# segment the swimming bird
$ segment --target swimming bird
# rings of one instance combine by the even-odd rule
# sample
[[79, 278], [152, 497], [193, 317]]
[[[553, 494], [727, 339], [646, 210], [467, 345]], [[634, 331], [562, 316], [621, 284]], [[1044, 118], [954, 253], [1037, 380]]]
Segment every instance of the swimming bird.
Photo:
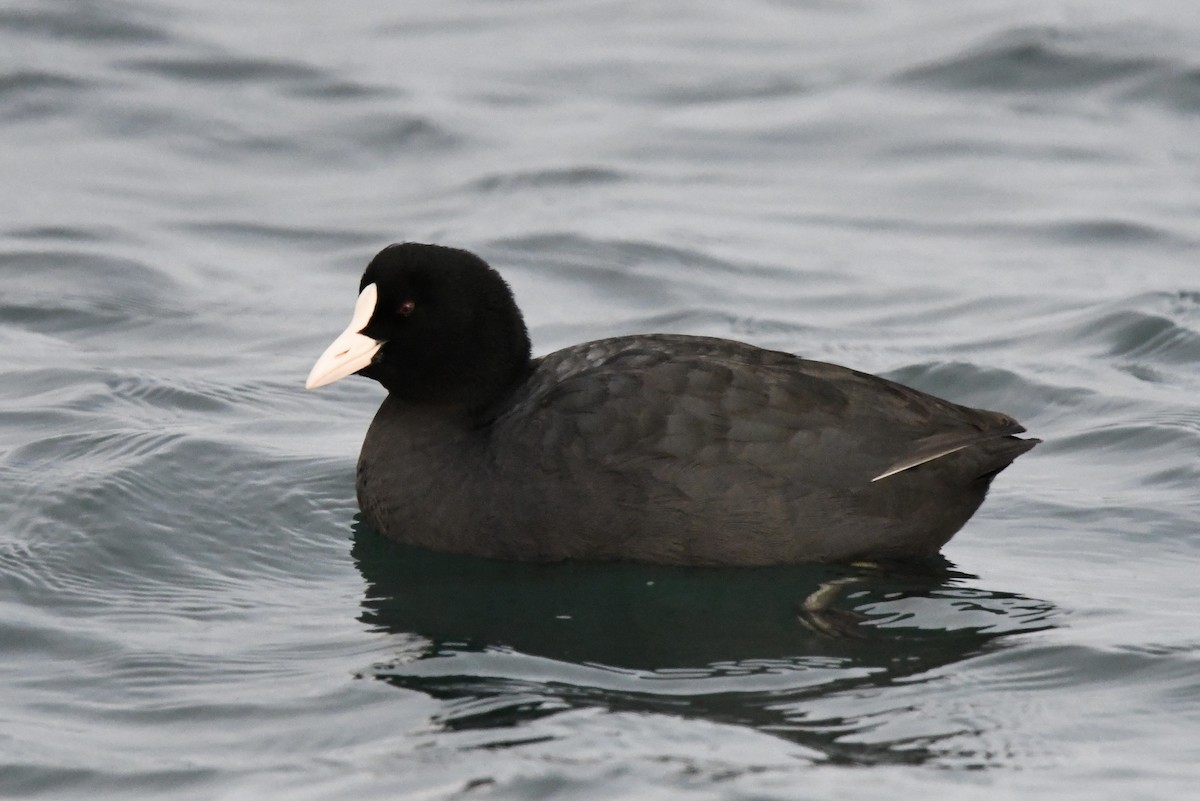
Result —
[[1013, 436], [1026, 430], [1006, 414], [961, 406], [877, 376], [727, 339], [665, 334], [640, 334], [592, 341], [534, 358], [524, 320], [504, 279], [480, 257], [458, 248], [404, 242], [384, 248], [365, 269], [350, 324], [317, 360], [305, 384], [311, 390], [355, 373], [378, 381], [388, 392], [366, 435], [357, 466], [357, 497], [365, 522], [387, 537], [436, 550], [523, 561], [622, 560], [681, 565], [755, 565], [928, 557], [936, 554], [979, 508], [995, 475], [1040, 440]]

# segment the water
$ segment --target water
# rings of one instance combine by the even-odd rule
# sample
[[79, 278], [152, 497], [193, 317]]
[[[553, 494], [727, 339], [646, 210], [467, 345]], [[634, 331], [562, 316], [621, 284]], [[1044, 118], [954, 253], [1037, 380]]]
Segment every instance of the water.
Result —
[[[960, 3], [333, 3], [17, 2], [0, 9], [0, 593], [0, 793], [26, 798], [1012, 798], [1188, 798], [1200, 777], [1200, 500], [1200, 273], [1195, 262], [1200, 233], [1200, 20], [1186, 4], [1000, 2], [969, 8]], [[655, 330], [730, 336], [886, 374], [937, 394], [1012, 413], [1047, 442], [1000, 476], [987, 503], [930, 572], [811, 567], [749, 571], [498, 564], [424, 553], [386, 543], [354, 521], [353, 460], [381, 390], [358, 379], [306, 394], [307, 368], [349, 316], [361, 267], [380, 246], [404, 238], [474, 248], [510, 277], [540, 352], [603, 335]], [[795, 604], [823, 581], [850, 577], [839, 611], [862, 615], [861, 638], [821, 637], [798, 623]]]

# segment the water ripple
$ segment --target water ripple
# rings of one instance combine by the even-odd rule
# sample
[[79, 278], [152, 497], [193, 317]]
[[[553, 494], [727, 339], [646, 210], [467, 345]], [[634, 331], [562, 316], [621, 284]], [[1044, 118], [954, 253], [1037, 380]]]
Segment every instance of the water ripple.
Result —
[[0, 323], [42, 333], [60, 334], [72, 331], [95, 331], [104, 327], [139, 321], [148, 322], [173, 313], [163, 304], [163, 299], [176, 285], [159, 270], [135, 260], [89, 252], [81, 253], [64, 250], [10, 250], [0, 254], [0, 280], [4, 280], [9, 288], [0, 304]]
[[61, 10], [35, 9], [0, 10], [0, 30], [7, 30], [18, 34], [88, 43], [98, 42], [117, 43], [165, 43], [173, 38], [163, 27], [151, 25], [134, 19], [130, 7], [124, 7], [119, 11], [88, 3]]
[[299, 62], [289, 62], [277, 59], [269, 60], [223, 55], [204, 58], [142, 59], [119, 62], [115, 66], [137, 72], [142, 72], [173, 80], [194, 81], [206, 83], [285, 83], [314, 80], [323, 76], [322, 72], [312, 67]]
[[1174, 64], [1136, 81], [1122, 93], [1121, 97], [1129, 102], [1138, 103], [1156, 102], [1166, 108], [1191, 115], [1200, 113], [1200, 66], [1181, 64]]
[[1200, 293], [1187, 291], [1150, 293], [1115, 302], [1093, 312], [1077, 322], [1069, 329], [1076, 342], [1101, 342], [1105, 357], [1139, 363], [1166, 365], [1190, 365], [1200, 361]]
[[906, 83], [939, 85], [970, 91], [986, 90], [1009, 92], [1073, 92], [1115, 85], [1156, 70], [1162, 62], [1154, 56], [1115, 56], [1098, 42], [1079, 35], [1048, 27], [1027, 27], [1005, 32], [980, 45], [975, 45], [963, 52], [908, 71], [898, 79]]
[[469, 188], [483, 192], [489, 192], [566, 187], [584, 187], [592, 185], [618, 182], [626, 179], [626, 175], [620, 171], [608, 168], [579, 166], [554, 169], [540, 169], [517, 171], [490, 175], [474, 180]]

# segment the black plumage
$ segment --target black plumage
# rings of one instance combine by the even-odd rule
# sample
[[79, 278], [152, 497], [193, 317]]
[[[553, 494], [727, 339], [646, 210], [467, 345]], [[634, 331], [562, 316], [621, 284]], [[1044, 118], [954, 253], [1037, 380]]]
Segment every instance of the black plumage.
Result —
[[[358, 464], [357, 495], [365, 519], [387, 537], [439, 550], [529, 561], [621, 559], [673, 564], [746, 565], [933, 556], [978, 509], [994, 476], [1039, 441], [1012, 436], [1025, 430], [1006, 414], [964, 407], [876, 376], [724, 339], [657, 334], [629, 336], [584, 343], [533, 360], [523, 320], [506, 284], [483, 260], [462, 250], [408, 243], [385, 248], [369, 265], [359, 289], [377, 294], [366, 326], [342, 335], [377, 348], [358, 372], [381, 382], [389, 391], [367, 434]], [[310, 375], [310, 385], [321, 385], [336, 358], [333, 345]]]

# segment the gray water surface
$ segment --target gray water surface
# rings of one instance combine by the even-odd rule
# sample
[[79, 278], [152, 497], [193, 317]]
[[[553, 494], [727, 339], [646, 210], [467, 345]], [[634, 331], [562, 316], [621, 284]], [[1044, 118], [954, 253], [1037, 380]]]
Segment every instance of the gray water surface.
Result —
[[[18, 0], [0, 7], [0, 775], [0, 793], [23, 798], [773, 798], [1190, 798], [1200, 781], [1200, 249], [1200, 15], [1179, 2], [720, 2], [64, 2]], [[515, 565], [433, 554], [388, 543], [355, 521], [354, 459], [382, 390], [361, 378], [305, 393], [308, 367], [349, 318], [361, 269], [379, 247], [404, 238], [475, 249], [510, 278], [540, 353], [601, 336], [660, 330], [732, 337], [876, 372], [961, 402], [1010, 412], [1046, 442], [1001, 475], [982, 510], [929, 570], [805, 567], [742, 571], [611, 565]], [[824, 581], [850, 577], [839, 610], [860, 614], [862, 638], [822, 637], [799, 624], [796, 604]]]

